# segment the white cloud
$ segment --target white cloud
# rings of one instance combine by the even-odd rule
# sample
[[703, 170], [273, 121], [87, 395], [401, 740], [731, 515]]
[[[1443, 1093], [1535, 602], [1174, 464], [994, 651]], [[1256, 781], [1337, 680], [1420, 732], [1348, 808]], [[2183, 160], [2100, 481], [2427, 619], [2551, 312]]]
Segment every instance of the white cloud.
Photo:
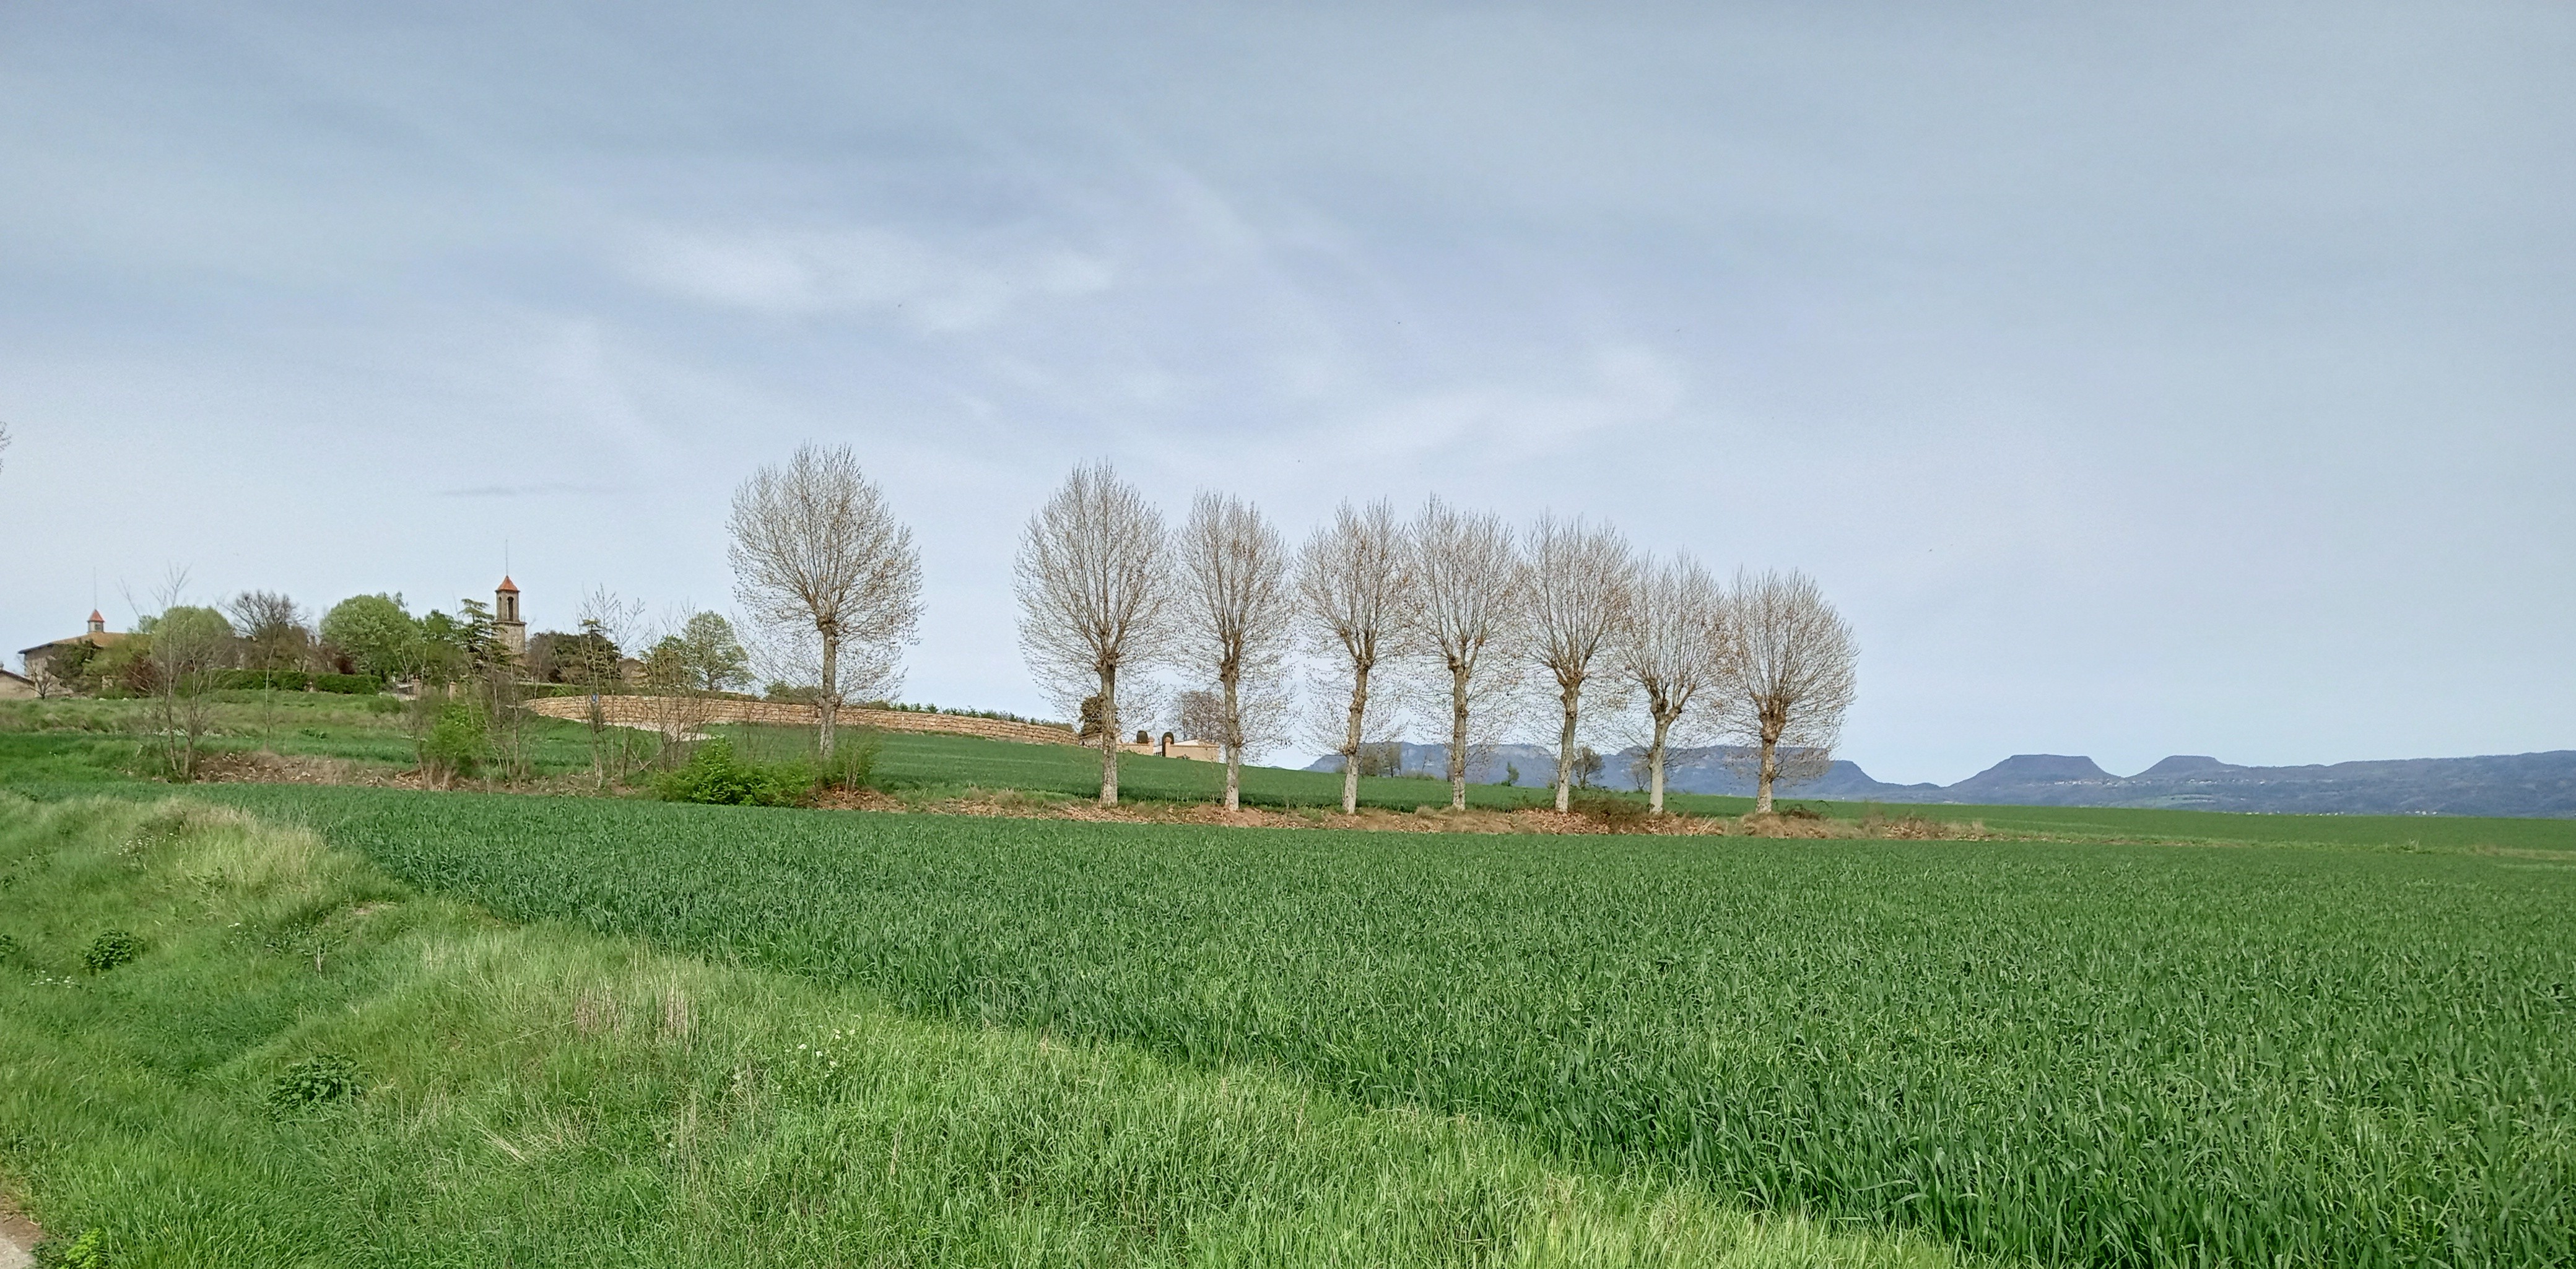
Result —
[[1116, 273], [1107, 259], [1057, 248], [980, 260], [882, 228], [861, 227], [823, 231], [735, 232], [653, 230], [636, 234], [627, 254], [628, 271], [641, 282], [673, 293], [726, 307], [784, 315], [875, 313], [895, 315], [920, 330], [943, 335], [991, 327], [1017, 305], [1032, 299], [1084, 296], [1109, 289]]

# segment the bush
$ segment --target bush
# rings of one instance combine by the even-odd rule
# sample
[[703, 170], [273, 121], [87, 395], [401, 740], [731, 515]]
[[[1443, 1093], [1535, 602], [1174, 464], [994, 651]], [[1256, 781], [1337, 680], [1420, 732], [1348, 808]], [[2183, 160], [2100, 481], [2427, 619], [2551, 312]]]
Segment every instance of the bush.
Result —
[[13, 960], [18, 956], [20, 948], [15, 936], [7, 933], [0, 933], [0, 962], [5, 962]]
[[98, 936], [83, 954], [84, 965], [94, 972], [107, 972], [137, 959], [145, 949], [142, 941], [129, 931], [112, 930]]
[[307, 1058], [289, 1066], [271, 1087], [266, 1100], [273, 1112], [289, 1113], [360, 1095], [363, 1091], [362, 1075], [353, 1059], [343, 1055], [327, 1053]]
[[1644, 802], [1605, 793], [1575, 794], [1569, 800], [1569, 811], [1601, 821], [1610, 828], [1622, 830], [1634, 827], [1646, 820], [1649, 808]]
[[49, 1238], [34, 1249], [33, 1262], [40, 1269], [108, 1269], [111, 1263], [105, 1251], [103, 1229], [91, 1228], [69, 1243]]
[[322, 674], [310, 677], [311, 687], [321, 692], [356, 695], [374, 695], [382, 690], [382, 682], [374, 676], [363, 674]]
[[267, 671], [253, 670], [225, 670], [214, 675], [214, 687], [225, 690], [257, 690], [304, 691], [315, 677], [303, 671], [285, 670]]
[[429, 735], [421, 744], [422, 764], [432, 772], [450, 779], [471, 776], [479, 770], [486, 757], [489, 746], [481, 712], [468, 702], [448, 702], [441, 710]]
[[799, 762], [764, 766], [740, 760], [729, 741], [720, 737], [701, 742], [684, 765], [656, 780], [656, 793], [662, 800], [703, 804], [793, 806], [808, 803], [818, 782], [814, 769]]
[[874, 729], [850, 729], [838, 733], [834, 752], [830, 759], [820, 764], [816, 780], [817, 786], [855, 791], [869, 786], [874, 766], [882, 747], [882, 738]]

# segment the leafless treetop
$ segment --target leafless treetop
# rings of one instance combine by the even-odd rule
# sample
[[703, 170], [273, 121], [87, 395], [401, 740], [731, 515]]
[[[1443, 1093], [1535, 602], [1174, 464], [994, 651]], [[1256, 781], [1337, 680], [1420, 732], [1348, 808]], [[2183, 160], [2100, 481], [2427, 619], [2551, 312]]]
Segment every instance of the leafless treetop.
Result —
[[1096, 689], [1101, 677], [1158, 658], [1167, 648], [1166, 624], [1173, 588], [1167, 575], [1165, 522], [1160, 514], [1105, 462], [1075, 469], [1060, 489], [1030, 518], [1015, 565], [1015, 591], [1022, 607], [1020, 642], [1035, 676], [1069, 707]]
[[1745, 740], [1821, 756], [1838, 744], [1843, 716], [1855, 697], [1857, 648], [1852, 632], [1812, 579], [1800, 571], [1739, 572], [1728, 601], [1737, 666], [1736, 682], [1721, 700], [1719, 717], [1729, 732]]
[[1419, 640], [1419, 653], [1437, 660], [1453, 672], [1474, 669], [1493, 645], [1513, 638], [1522, 612], [1518, 557], [1511, 531], [1494, 513], [1455, 509], [1435, 495], [1427, 501], [1409, 533], [1412, 585], [1407, 626]]
[[1592, 673], [1600, 657], [1627, 623], [1635, 582], [1635, 556], [1623, 537], [1611, 526], [1541, 515], [1526, 541], [1523, 588], [1530, 632], [1529, 656], [1552, 676], [1561, 691], [1571, 697]]
[[1297, 583], [1310, 643], [1315, 654], [1344, 656], [1355, 664], [1372, 667], [1397, 649], [1412, 563], [1391, 502], [1381, 499], [1361, 508], [1342, 502], [1331, 523], [1316, 530], [1300, 551]]
[[[784, 468], [764, 466], [736, 491], [730, 524], [733, 541], [728, 554], [737, 576], [736, 595], [754, 621], [773, 626], [811, 628], [823, 641], [886, 650], [911, 640], [920, 618], [921, 569], [909, 530], [897, 521], [878, 487], [867, 479], [849, 448], [801, 446]], [[825, 683], [824, 692], [835, 693], [839, 685]]]
[[1713, 576], [1686, 552], [1641, 567], [1635, 597], [1618, 647], [1620, 671], [1637, 690], [1650, 719], [1669, 727], [1706, 714], [1733, 671], [1733, 652], [1723, 592]]
[[1220, 678], [1267, 678], [1275, 675], [1285, 651], [1293, 614], [1287, 550], [1279, 533], [1256, 508], [1236, 496], [1203, 491], [1197, 495], [1178, 537], [1180, 619], [1176, 633], [1181, 653]]

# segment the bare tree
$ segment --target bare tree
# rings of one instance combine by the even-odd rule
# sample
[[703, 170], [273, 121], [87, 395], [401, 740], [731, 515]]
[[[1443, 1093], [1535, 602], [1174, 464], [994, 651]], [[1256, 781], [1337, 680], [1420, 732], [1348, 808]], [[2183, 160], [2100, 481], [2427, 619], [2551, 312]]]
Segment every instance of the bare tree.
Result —
[[1650, 735], [1643, 764], [1651, 814], [1663, 814], [1669, 746], [1677, 731], [1707, 718], [1715, 696], [1730, 686], [1733, 660], [1724, 594], [1715, 579], [1686, 553], [1640, 568], [1635, 595], [1618, 647], [1619, 669], [1641, 698]]
[[733, 541], [728, 553], [736, 574], [736, 594], [752, 619], [783, 630], [810, 631], [817, 655], [819, 754], [827, 762], [832, 756], [836, 715], [846, 687], [866, 677], [865, 688], [890, 688], [898, 648], [913, 639], [921, 611], [921, 569], [909, 531], [896, 521], [880, 490], [865, 477], [848, 447], [801, 446], [784, 468], [764, 466], [736, 490], [730, 523]]
[[1810, 577], [1794, 570], [1738, 574], [1726, 605], [1737, 672], [1719, 700], [1719, 724], [1733, 739], [1756, 748], [1757, 814], [1771, 812], [1775, 785], [1821, 776], [1839, 739], [1843, 715], [1854, 699], [1857, 650], [1852, 632]]
[[224, 608], [237, 636], [244, 667], [261, 673], [263, 747], [273, 749], [276, 677], [279, 672], [302, 662], [312, 641], [301, 608], [286, 595], [265, 591], [248, 591], [237, 594]]
[[1403, 653], [1406, 607], [1412, 584], [1412, 554], [1391, 502], [1381, 499], [1358, 509], [1345, 500], [1330, 524], [1317, 529], [1301, 549], [1298, 580], [1308, 641], [1316, 656], [1332, 660], [1335, 681], [1347, 673], [1347, 707], [1339, 721], [1336, 752], [1343, 758], [1343, 813], [1355, 814], [1362, 747], [1368, 742], [1373, 703], [1371, 680], [1381, 661]]
[[1252, 504], [1232, 495], [1200, 491], [1180, 529], [1175, 550], [1179, 567], [1175, 639], [1180, 658], [1194, 672], [1214, 679], [1221, 702], [1219, 741], [1225, 752], [1225, 809], [1240, 809], [1240, 767], [1246, 741], [1245, 692], [1275, 693], [1292, 631], [1294, 611], [1288, 553], [1280, 534]]
[[1447, 758], [1453, 809], [1464, 809], [1469, 750], [1477, 708], [1491, 709], [1517, 681], [1514, 662], [1525, 616], [1517, 553], [1511, 530], [1493, 513], [1455, 510], [1435, 495], [1428, 500], [1407, 534], [1411, 581], [1405, 625], [1416, 636], [1415, 655], [1443, 680], [1433, 692], [1445, 696], [1451, 723]]
[[1555, 683], [1561, 716], [1554, 798], [1557, 811], [1568, 810], [1577, 757], [1577, 732], [1582, 696], [1594, 666], [1626, 624], [1636, 570], [1632, 550], [1614, 528], [1543, 514], [1529, 535], [1521, 566], [1530, 638], [1526, 654]]
[[1118, 710], [1119, 675], [1154, 664], [1167, 650], [1174, 587], [1168, 571], [1165, 521], [1141, 495], [1104, 462], [1075, 469], [1052, 497], [1029, 519], [1015, 563], [1015, 591], [1022, 609], [1019, 631], [1023, 653], [1040, 684], [1067, 706], [1082, 702], [1102, 752], [1101, 806], [1116, 806], [1121, 719]]
[[601, 585], [582, 596], [577, 616], [578, 633], [556, 653], [567, 662], [562, 668], [565, 679], [585, 690], [595, 778], [601, 786], [625, 780], [634, 756], [631, 736], [609, 723], [607, 699], [621, 693], [627, 685], [624, 672], [624, 649], [641, 638], [644, 602], [625, 598]]
[[234, 636], [230, 623], [216, 609], [181, 604], [189, 579], [188, 570], [173, 566], [155, 593], [159, 613], [136, 624], [146, 640], [146, 657], [154, 692], [154, 721], [171, 776], [183, 781], [197, 777], [201, 742], [213, 725], [207, 696], [211, 678], [230, 655]]

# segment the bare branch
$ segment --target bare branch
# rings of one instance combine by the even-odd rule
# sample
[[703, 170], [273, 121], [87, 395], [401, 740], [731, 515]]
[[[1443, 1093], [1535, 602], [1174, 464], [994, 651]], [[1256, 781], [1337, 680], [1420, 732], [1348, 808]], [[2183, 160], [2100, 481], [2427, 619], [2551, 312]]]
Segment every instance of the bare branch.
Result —
[[881, 685], [891, 674], [901, 647], [912, 641], [921, 615], [921, 569], [909, 530], [896, 521], [877, 486], [867, 480], [851, 450], [801, 446], [784, 468], [763, 466], [735, 492], [730, 526], [733, 541], [728, 553], [736, 575], [736, 595], [753, 621], [784, 630], [810, 631], [817, 649], [819, 752], [827, 761], [832, 755], [836, 713], [851, 681], [842, 664], [845, 647], [853, 670]]
[[1857, 648], [1851, 631], [1811, 578], [1798, 571], [1768, 571], [1757, 574], [1739, 573], [1727, 601], [1732, 651], [1738, 672], [1718, 703], [1717, 719], [1724, 731], [1739, 742], [1756, 749], [1757, 814], [1771, 811], [1775, 783], [1792, 783], [1823, 774], [1839, 739], [1843, 717], [1855, 697]]
[[1395, 713], [1392, 693], [1373, 693], [1371, 681], [1381, 662], [1404, 654], [1407, 607], [1414, 585], [1413, 554], [1390, 501], [1381, 499], [1359, 509], [1343, 501], [1330, 524], [1318, 529], [1301, 548], [1298, 586], [1309, 649], [1332, 667], [1323, 677], [1338, 701], [1319, 702], [1319, 709], [1331, 707], [1334, 717], [1319, 719], [1319, 728], [1344, 760], [1343, 812], [1355, 813], [1361, 747], [1382, 735]]
[[1580, 518], [1567, 521], [1543, 513], [1528, 537], [1522, 572], [1530, 632], [1527, 656], [1555, 685], [1561, 713], [1555, 796], [1557, 810], [1567, 810], [1573, 778], [1581, 700], [1595, 663], [1626, 624], [1635, 572], [1634, 555], [1622, 536], [1607, 525], [1590, 525]]
[[1713, 698], [1730, 684], [1734, 668], [1724, 593], [1711, 575], [1688, 554], [1641, 566], [1634, 598], [1618, 646], [1619, 673], [1636, 689], [1649, 733], [1647, 756], [1650, 813], [1661, 814], [1664, 808], [1666, 761], [1671, 743], [1689, 741], [1712, 720]]
[[1408, 535], [1412, 581], [1405, 624], [1415, 637], [1412, 661], [1424, 670], [1424, 696], [1444, 697], [1451, 726], [1447, 755], [1453, 807], [1463, 809], [1470, 744], [1486, 738], [1473, 729], [1478, 722], [1490, 730], [1499, 722], [1517, 682], [1517, 651], [1524, 637], [1525, 612], [1517, 553], [1510, 529], [1492, 512], [1459, 512], [1434, 495], [1417, 516]]
[[[1168, 574], [1166, 531], [1162, 516], [1105, 462], [1077, 468], [1028, 522], [1015, 564], [1015, 592], [1022, 609], [1019, 633], [1024, 656], [1041, 687], [1089, 723], [1103, 756], [1101, 805], [1116, 805], [1120, 673], [1149, 667], [1169, 651], [1168, 619], [1174, 588]], [[1096, 707], [1084, 709], [1086, 695], [1096, 700]]]
[[1200, 491], [1178, 536], [1179, 586], [1176, 643], [1181, 660], [1196, 673], [1215, 679], [1221, 697], [1223, 745], [1226, 753], [1225, 808], [1239, 810], [1241, 760], [1248, 741], [1245, 725], [1247, 696], [1267, 703], [1284, 689], [1281, 673], [1292, 630], [1294, 593], [1289, 580], [1288, 553], [1280, 534], [1252, 504], [1231, 495]]

